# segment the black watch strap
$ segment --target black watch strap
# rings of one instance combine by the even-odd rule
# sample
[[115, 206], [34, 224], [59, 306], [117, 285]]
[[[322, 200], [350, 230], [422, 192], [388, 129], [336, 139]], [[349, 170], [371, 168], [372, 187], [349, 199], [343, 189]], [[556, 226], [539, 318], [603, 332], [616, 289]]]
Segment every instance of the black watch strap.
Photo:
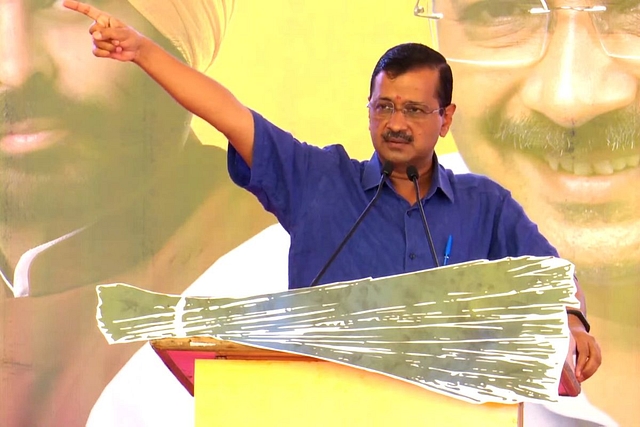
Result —
[[585, 328], [586, 332], [590, 332], [590, 325], [585, 316], [580, 310], [571, 308], [567, 308], [567, 310], [566, 310], [568, 314], [576, 316], [581, 322]]

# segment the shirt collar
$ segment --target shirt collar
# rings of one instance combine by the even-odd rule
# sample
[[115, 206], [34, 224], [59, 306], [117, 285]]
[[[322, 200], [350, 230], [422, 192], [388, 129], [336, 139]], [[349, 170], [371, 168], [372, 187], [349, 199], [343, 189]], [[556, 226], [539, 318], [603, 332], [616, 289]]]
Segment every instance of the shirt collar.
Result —
[[[437, 155], [434, 153], [433, 158], [432, 179], [431, 186], [426, 197], [428, 199], [434, 195], [439, 188], [450, 201], [454, 202], [454, 194], [449, 177], [445, 168], [439, 164]], [[374, 188], [378, 186], [382, 172], [382, 163], [375, 152], [370, 160], [365, 163], [364, 170], [361, 181], [362, 187], [364, 191]]]
[[454, 194], [448, 172], [439, 162], [437, 155], [436, 155], [434, 151], [433, 160], [433, 171], [431, 187], [427, 195], [427, 199], [434, 195], [438, 187], [446, 197], [452, 202], [454, 202]]
[[73, 231], [56, 239], [33, 248], [24, 253], [20, 258], [15, 268], [13, 280], [10, 282], [6, 276], [0, 271], [0, 275], [5, 283], [10, 288], [15, 298], [29, 296], [30, 292], [29, 281], [29, 272], [33, 261], [38, 255], [54, 245], [71, 237], [84, 229], [85, 227], [74, 231]]
[[365, 162], [364, 170], [361, 181], [363, 190], [368, 190], [377, 187], [380, 181], [381, 176], [382, 172], [382, 165], [375, 151], [369, 162]]

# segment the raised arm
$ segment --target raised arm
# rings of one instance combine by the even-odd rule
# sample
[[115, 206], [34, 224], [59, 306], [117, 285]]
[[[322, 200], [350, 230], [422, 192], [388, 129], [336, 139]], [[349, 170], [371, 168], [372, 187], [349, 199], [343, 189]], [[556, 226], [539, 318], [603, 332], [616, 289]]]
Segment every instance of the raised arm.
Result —
[[239, 102], [234, 95], [219, 83], [180, 61], [151, 40], [112, 16], [90, 5], [72, 0], [64, 0], [64, 7], [85, 15], [95, 21], [89, 29], [94, 43], [93, 53], [96, 57], [107, 58], [135, 63], [168, 92], [175, 100], [192, 113], [202, 118], [224, 134], [245, 161], [251, 167], [254, 135], [253, 119], [249, 109]]

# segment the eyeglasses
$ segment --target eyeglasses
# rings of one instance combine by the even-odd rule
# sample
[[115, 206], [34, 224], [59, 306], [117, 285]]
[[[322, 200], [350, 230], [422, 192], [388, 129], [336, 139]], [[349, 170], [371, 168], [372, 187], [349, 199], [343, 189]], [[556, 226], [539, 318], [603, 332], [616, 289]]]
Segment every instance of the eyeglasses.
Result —
[[443, 107], [431, 110], [421, 104], [409, 103], [405, 104], [402, 108], [397, 109], [393, 103], [389, 101], [376, 101], [366, 104], [371, 110], [374, 118], [381, 120], [389, 120], [396, 111], [401, 111], [406, 120], [416, 122], [425, 121], [431, 114], [436, 113], [443, 114], [445, 109]]
[[432, 38], [444, 55], [450, 60], [480, 65], [521, 66], [536, 62], [544, 56], [548, 47], [550, 38], [554, 31], [558, 14], [586, 12], [590, 17], [597, 36], [603, 49], [608, 56], [631, 61], [640, 61], [640, 1], [611, 1], [610, 4], [580, 7], [568, 6], [549, 7], [547, 0], [418, 0], [413, 11], [415, 16], [428, 19]]

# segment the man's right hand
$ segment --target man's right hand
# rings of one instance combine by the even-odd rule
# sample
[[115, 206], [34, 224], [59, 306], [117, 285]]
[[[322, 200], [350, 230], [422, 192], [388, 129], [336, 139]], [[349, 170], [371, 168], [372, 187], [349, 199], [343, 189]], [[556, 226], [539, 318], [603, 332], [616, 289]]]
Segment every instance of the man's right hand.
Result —
[[94, 48], [92, 53], [97, 57], [110, 58], [122, 61], [135, 61], [138, 56], [139, 50], [144, 38], [141, 34], [110, 15], [88, 4], [73, 0], [63, 0], [63, 6], [71, 10], [81, 13], [94, 20], [94, 23], [90, 26], [89, 31], [93, 39]]

